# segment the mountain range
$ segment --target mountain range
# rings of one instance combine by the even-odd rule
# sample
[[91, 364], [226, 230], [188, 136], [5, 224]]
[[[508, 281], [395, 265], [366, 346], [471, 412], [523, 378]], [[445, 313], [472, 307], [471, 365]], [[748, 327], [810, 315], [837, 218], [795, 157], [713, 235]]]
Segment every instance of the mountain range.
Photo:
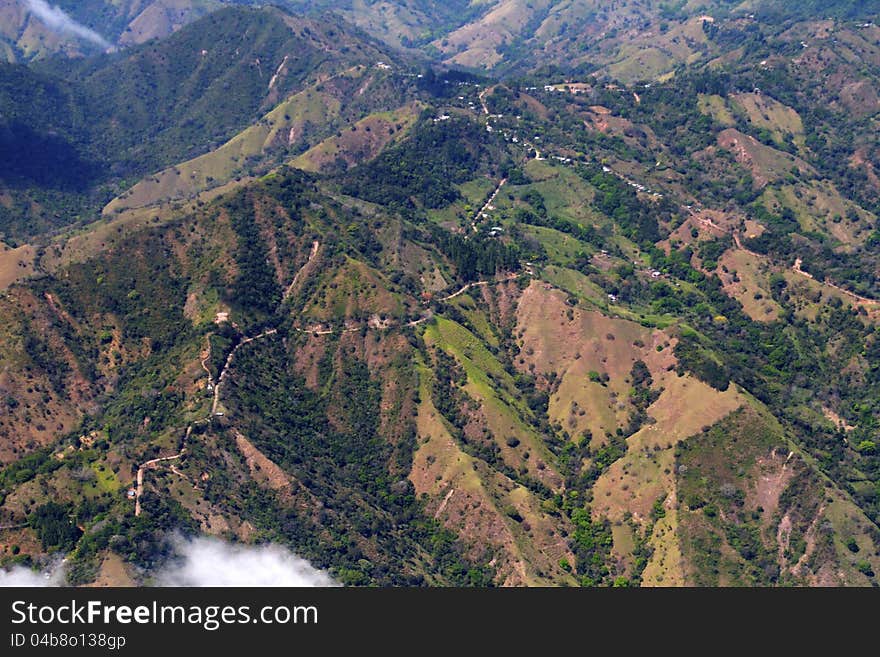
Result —
[[169, 535], [204, 533], [246, 543], [281, 542], [347, 585], [876, 586], [880, 557], [880, 228], [879, 33], [876, 2], [545, 2], [280, 2], [271, 7], [209, 1], [96, 2], [54, 3], [51, 21], [26, 2], [0, 2], [6, 58], [0, 78], [0, 563], [39, 566], [64, 553], [71, 584], [148, 584], [173, 550]]

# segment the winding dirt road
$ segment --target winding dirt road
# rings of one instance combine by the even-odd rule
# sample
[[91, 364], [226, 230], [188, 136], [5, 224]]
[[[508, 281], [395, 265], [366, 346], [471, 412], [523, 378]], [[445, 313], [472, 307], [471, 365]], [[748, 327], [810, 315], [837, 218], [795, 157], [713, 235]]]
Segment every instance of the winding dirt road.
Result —
[[252, 342], [277, 333], [277, 329], [273, 328], [263, 332], [255, 336], [243, 339], [238, 343], [228, 355], [223, 368], [214, 389], [213, 401], [211, 411], [211, 415], [216, 415], [220, 400], [220, 391], [222, 383], [225, 379], [230, 366], [237, 351], [243, 346]]
[[480, 104], [481, 104], [483, 113], [488, 116], [489, 115], [489, 111], [485, 101], [485, 97], [488, 92], [495, 87], [488, 87], [481, 91], [478, 96]]
[[[841, 287], [836, 284], [825, 279], [822, 284], [837, 290], [856, 302], [861, 305], [876, 306], [880, 305], [880, 301], [862, 296]], [[793, 271], [810, 279], [816, 278], [810, 273], [802, 269], [803, 260], [799, 256], [795, 261], [792, 267]]]
[[[145, 471], [162, 463], [180, 459], [186, 452], [186, 445], [196, 424], [211, 422], [212, 418], [217, 415], [221, 400], [221, 387], [226, 378], [238, 350], [243, 346], [277, 333], [277, 328], [271, 328], [253, 336], [242, 339], [229, 353], [215, 383], [207, 363], [211, 356], [210, 335], [206, 338], [208, 342], [206, 355], [200, 359], [201, 367], [207, 374], [209, 386], [213, 386], [213, 396], [209, 415], [190, 424], [187, 428], [182, 447], [179, 453], [171, 456], [160, 457], [148, 460], [138, 467], [136, 478], [135, 503], [135, 516], [140, 516], [142, 512], [141, 498], [143, 493]], [[320, 243], [316, 240], [312, 244], [309, 256], [305, 264], [298, 270], [290, 284], [284, 292], [282, 302], [293, 293], [303, 277], [308, 274], [307, 269], [319, 253]], [[192, 483], [189, 477], [183, 472], [172, 465], [171, 471]], [[320, 331], [321, 334], [332, 333], [332, 331]], [[232, 321], [232, 326], [238, 330], [237, 325]], [[356, 328], [347, 330], [360, 330]]]
[[471, 288], [478, 286], [483, 286], [488, 285], [489, 281], [480, 281], [478, 282], [468, 283], [461, 288], [455, 292], [447, 296], [440, 299], [440, 301], [447, 301], [457, 297], [463, 294]]
[[[192, 433], [193, 427], [197, 424], [210, 421], [215, 414], [220, 403], [220, 387], [225, 378], [234, 356], [239, 348], [254, 341], [277, 333], [277, 329], [273, 328], [251, 337], [241, 340], [229, 354], [214, 388], [212, 405], [210, 415], [189, 425], [184, 438], [184, 445], [179, 453], [171, 456], [154, 458], [145, 462], [139, 466], [136, 477], [135, 502], [135, 517], [140, 516], [142, 512], [141, 498], [143, 493], [144, 474], [146, 470], [154, 467], [161, 463], [180, 459], [186, 452], [186, 444]], [[188, 476], [178, 469], [172, 466], [171, 471], [191, 482]], [[205, 365], [206, 358], [202, 361], [202, 365], [208, 373], [209, 381], [211, 380], [210, 372]]]
[[[222, 385], [226, 378], [238, 350], [243, 346], [277, 333], [277, 328], [271, 328], [251, 337], [242, 339], [227, 356], [216, 382], [214, 382], [207, 362], [210, 357], [210, 340], [208, 344], [207, 355], [201, 359], [201, 365], [208, 377], [209, 384], [213, 385], [213, 395], [210, 413], [207, 417], [191, 423], [187, 428], [180, 452], [174, 455], [150, 459], [139, 466], [136, 477], [135, 504], [135, 516], [140, 516], [142, 512], [141, 498], [143, 493], [145, 471], [164, 463], [180, 459], [185, 455], [187, 443], [196, 424], [210, 422], [217, 414], [220, 406]], [[474, 287], [506, 282], [517, 277], [517, 274], [511, 274], [503, 279], [494, 281], [480, 281], [469, 283], [439, 301], [446, 301], [457, 297]], [[304, 271], [317, 255], [321, 245], [315, 240], [308, 260], [295, 276], [285, 295], [294, 289]], [[325, 329], [319, 326], [292, 329], [296, 331], [316, 335], [328, 335], [338, 331], [333, 329]], [[434, 314], [428, 309], [424, 315], [408, 322], [404, 326], [416, 326], [430, 320]], [[341, 328], [338, 332], [347, 333], [361, 330], [363, 325]], [[171, 466], [171, 471], [192, 483], [189, 477], [176, 467]], [[505, 182], [504, 178], [485, 205], [489, 205]], [[402, 324], [390, 324], [379, 328], [386, 330], [398, 327]]]
[[497, 196], [501, 189], [507, 182], [507, 178], [502, 178], [495, 189], [488, 199], [472, 218], [471, 225], [473, 232], [478, 232], [478, 229], [476, 225], [478, 221], [489, 207]]
[[142, 511], [141, 500], [143, 489], [144, 470], [162, 462], [175, 460], [181, 458], [184, 454], [187, 448], [183, 448], [178, 454], [171, 456], [152, 459], [142, 464], [139, 468], [137, 474], [137, 479], [135, 499], [135, 517], [140, 516]]
[[207, 361], [210, 357], [211, 350], [210, 343], [210, 334], [206, 338], [207, 345], [206, 354], [200, 361], [202, 369], [206, 372], [207, 376], [209, 389], [213, 387], [214, 383], [212, 374], [210, 370], [207, 365]]

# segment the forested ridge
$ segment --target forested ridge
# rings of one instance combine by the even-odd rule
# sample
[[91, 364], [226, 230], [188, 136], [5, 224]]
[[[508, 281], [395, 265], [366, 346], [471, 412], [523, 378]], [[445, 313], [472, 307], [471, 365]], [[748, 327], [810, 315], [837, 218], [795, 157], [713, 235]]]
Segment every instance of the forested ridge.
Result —
[[[0, 528], [0, 564], [40, 567], [64, 554], [70, 583], [85, 584], [113, 575], [143, 585], [174, 555], [173, 535], [211, 534], [233, 542], [283, 544], [346, 585], [876, 586], [880, 563], [880, 239], [876, 86], [880, 37], [871, 3], [757, 3], [749, 13], [719, 1], [694, 12], [684, 3], [597, 9], [590, 16], [523, 8], [522, 21], [489, 51], [467, 37], [474, 20], [496, 25], [488, 8], [415, 2], [393, 42], [430, 53], [433, 61], [380, 44], [362, 30], [385, 31], [352, 2], [336, 8], [361, 27], [289, 16], [280, 9], [226, 8], [163, 38], [100, 56], [0, 66], [0, 229], [5, 245], [0, 253]], [[96, 220], [99, 208], [127, 189], [135, 199]], [[176, 185], [174, 170], [195, 180], [210, 167], [211, 187]], [[605, 31], [587, 46], [577, 30], [591, 21]], [[625, 52], [616, 21], [636, 20]]]

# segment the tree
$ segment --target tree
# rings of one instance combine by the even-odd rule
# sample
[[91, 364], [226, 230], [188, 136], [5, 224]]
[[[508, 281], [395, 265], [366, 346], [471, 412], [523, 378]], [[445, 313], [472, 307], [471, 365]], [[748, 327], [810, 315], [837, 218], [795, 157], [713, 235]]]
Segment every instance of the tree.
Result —
[[56, 549], [66, 552], [70, 551], [76, 544], [83, 532], [74, 524], [70, 507], [54, 502], [49, 502], [38, 507], [29, 517], [28, 521], [39, 537], [44, 550], [51, 550]]

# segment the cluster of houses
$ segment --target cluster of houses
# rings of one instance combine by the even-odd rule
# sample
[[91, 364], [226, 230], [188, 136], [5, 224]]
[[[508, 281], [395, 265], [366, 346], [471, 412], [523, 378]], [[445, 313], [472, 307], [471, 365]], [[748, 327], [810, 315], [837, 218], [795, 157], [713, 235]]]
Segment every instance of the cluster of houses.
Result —
[[643, 184], [632, 181], [619, 174], [609, 167], [603, 164], [602, 169], [604, 173], [612, 174], [618, 177], [632, 187], [640, 192], [649, 194], [655, 198], [663, 198], [663, 193], [655, 192]]

